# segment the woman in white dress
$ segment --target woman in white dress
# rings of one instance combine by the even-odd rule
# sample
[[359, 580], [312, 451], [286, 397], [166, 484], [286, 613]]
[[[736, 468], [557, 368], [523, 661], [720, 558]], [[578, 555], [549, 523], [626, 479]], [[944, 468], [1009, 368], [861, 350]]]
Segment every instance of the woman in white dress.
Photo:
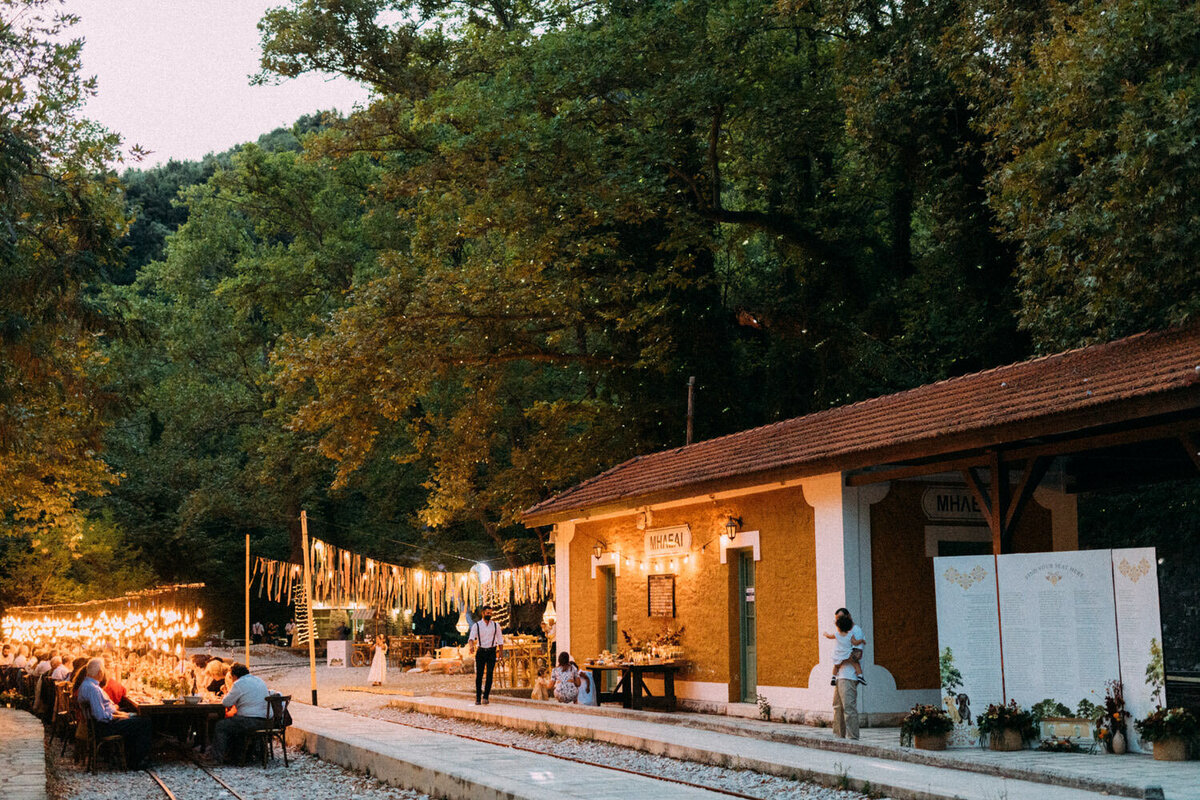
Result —
[[372, 686], [378, 686], [385, 682], [386, 678], [386, 664], [387, 644], [385, 638], [381, 633], [375, 636], [374, 649], [374, 653], [371, 664], [368, 680]]

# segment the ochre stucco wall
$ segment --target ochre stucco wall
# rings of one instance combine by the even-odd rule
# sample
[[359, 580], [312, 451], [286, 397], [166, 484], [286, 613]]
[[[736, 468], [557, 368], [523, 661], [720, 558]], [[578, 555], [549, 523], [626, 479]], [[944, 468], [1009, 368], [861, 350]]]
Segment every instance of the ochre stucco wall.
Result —
[[650, 528], [689, 524], [692, 536], [692, 550], [687, 564], [676, 558], [676, 619], [649, 618], [647, 612], [647, 574], [666, 574], [671, 570], [664, 560], [661, 573], [654, 573], [650, 562], [644, 572], [639, 565], [644, 559], [644, 531], [637, 530], [635, 513], [605, 521], [578, 523], [570, 546], [571, 632], [573, 655], [578, 662], [603, 650], [604, 582], [600, 574], [591, 579], [590, 556], [597, 541], [621, 555], [621, 573], [616, 577], [618, 628], [642, 639], [661, 632], [666, 626], [687, 628], [682, 639], [690, 666], [681, 679], [730, 684], [730, 700], [738, 696], [737, 566], [732, 552], [727, 565], [719, 563], [719, 537], [728, 516], [742, 517], [742, 531], [760, 531], [761, 559], [756, 565], [757, 681], [760, 685], [806, 687], [809, 673], [818, 660], [819, 626], [816, 617], [816, 573], [814, 517], [799, 488], [787, 488], [729, 500], [704, 500], [693, 505], [653, 512]]
[[[925, 526], [949, 524], [928, 520], [921, 507], [921, 496], [931, 484], [915, 481], [893, 483], [885, 498], [871, 507], [871, 552], [873, 587], [874, 660], [895, 678], [897, 690], [938, 688], [937, 630], [932, 559], [926, 553]], [[1051, 513], [1034, 502], [1026, 505], [1014, 537], [1015, 552], [1039, 552], [1052, 550]]]

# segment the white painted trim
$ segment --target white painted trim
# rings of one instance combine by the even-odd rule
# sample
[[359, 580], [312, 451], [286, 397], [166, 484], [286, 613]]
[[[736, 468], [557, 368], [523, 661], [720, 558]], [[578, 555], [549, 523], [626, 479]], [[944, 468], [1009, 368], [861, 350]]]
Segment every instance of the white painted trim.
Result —
[[599, 556], [594, 555], [590, 556], [591, 568], [591, 578], [595, 580], [597, 572], [597, 568], [603, 566], [615, 566], [615, 576], [620, 576], [621, 572], [621, 559], [618, 553], [610, 551], [606, 552]]
[[927, 557], [937, 557], [939, 553], [938, 542], [943, 541], [970, 542], [992, 542], [992, 536], [990, 528], [985, 525], [925, 525], [925, 553]]
[[570, 544], [575, 535], [575, 522], [569, 521], [555, 525], [553, 535], [555, 550], [556, 580], [555, 591], [556, 610], [558, 615], [556, 623], [556, 642], [559, 652], [570, 652], [571, 642], [570, 562]]
[[760, 541], [760, 531], [739, 531], [731, 542], [727, 534], [721, 534], [719, 538], [720, 542], [720, 564], [727, 564], [727, 550], [753, 548], [753, 557], [756, 562], [761, 560]]

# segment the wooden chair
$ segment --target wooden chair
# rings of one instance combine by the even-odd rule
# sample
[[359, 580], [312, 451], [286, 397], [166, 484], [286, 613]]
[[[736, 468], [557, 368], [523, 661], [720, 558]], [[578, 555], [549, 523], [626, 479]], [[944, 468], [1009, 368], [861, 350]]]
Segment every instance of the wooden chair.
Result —
[[251, 747], [257, 746], [261, 748], [262, 767], [266, 767], [268, 754], [274, 759], [273, 741], [278, 740], [282, 751], [285, 767], [288, 766], [286, 739], [287, 724], [290, 720], [288, 712], [291, 696], [268, 695], [267, 700], [269, 713], [267, 726], [262, 729], [247, 732], [242, 758], [244, 764]]
[[75, 716], [72, 712], [70, 699], [71, 683], [67, 681], [60, 681], [54, 683], [54, 702], [50, 728], [51, 741], [56, 736], [62, 739], [63, 743], [60, 756], [65, 755], [67, 744], [73, 740], [76, 722]]
[[114, 763], [114, 757], [119, 757], [119, 762], [122, 770], [128, 770], [123, 736], [116, 734], [100, 737], [96, 722], [86, 704], [76, 703], [77, 707], [82, 718], [85, 722], [87, 733], [85, 743], [85, 767], [89, 773], [94, 773], [96, 763], [102, 751], [107, 751], [110, 763]]

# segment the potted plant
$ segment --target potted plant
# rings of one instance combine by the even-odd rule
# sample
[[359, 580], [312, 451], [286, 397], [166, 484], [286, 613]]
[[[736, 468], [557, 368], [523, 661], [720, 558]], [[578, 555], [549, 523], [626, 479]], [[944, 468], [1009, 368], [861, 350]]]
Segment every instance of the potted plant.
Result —
[[987, 738], [990, 749], [998, 751], [1013, 751], [1023, 749], [1026, 743], [1037, 737], [1036, 721], [1032, 712], [1021, 708], [1013, 701], [1006, 705], [990, 704], [984, 714], [977, 716], [977, 725], [980, 735]]
[[938, 706], [917, 704], [903, 718], [900, 728], [902, 746], [911, 746], [925, 750], [945, 750], [947, 734], [953, 729], [953, 723], [945, 711]]
[[1143, 740], [1152, 742], [1155, 760], [1186, 760], [1189, 740], [1195, 739], [1200, 733], [1200, 723], [1194, 714], [1183, 708], [1165, 708], [1159, 707], [1155, 712], [1134, 724]]

